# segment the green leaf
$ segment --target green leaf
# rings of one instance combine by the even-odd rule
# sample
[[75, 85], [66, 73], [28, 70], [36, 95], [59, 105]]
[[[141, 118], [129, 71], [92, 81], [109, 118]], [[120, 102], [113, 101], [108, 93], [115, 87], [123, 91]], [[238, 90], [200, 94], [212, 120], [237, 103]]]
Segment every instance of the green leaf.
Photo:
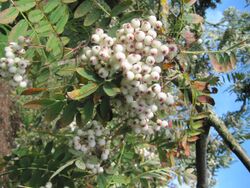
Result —
[[16, 8], [12, 7], [11, 7], [9, 8], [8, 8], [0, 12], [0, 24], [7, 24], [11, 23], [15, 20], [19, 13], [19, 12]]
[[101, 188], [105, 188], [107, 183], [107, 179], [104, 174], [99, 174], [97, 177], [97, 184], [98, 186], [96, 187]]
[[62, 0], [63, 3], [72, 3], [78, 1], [76, 0]]
[[94, 111], [94, 103], [92, 99], [91, 100], [87, 100], [83, 106], [80, 111], [83, 122], [86, 123], [90, 120], [92, 119]]
[[119, 92], [120, 94], [120, 88], [119, 88], [114, 84], [110, 82], [106, 82], [103, 87], [103, 89], [107, 95], [111, 97], [116, 96]]
[[52, 34], [52, 36], [51, 34], [46, 44], [46, 49], [47, 51], [51, 51], [54, 56], [58, 56], [58, 55], [62, 54], [63, 48], [63, 47], [59, 38], [56, 36]]
[[74, 100], [78, 100], [86, 97], [90, 95], [96, 91], [98, 88], [100, 86], [95, 83], [89, 83], [83, 86], [79, 89], [77, 89], [67, 93], [70, 98]]
[[48, 81], [50, 74], [50, 69], [48, 68], [43, 68], [40, 72], [39, 70], [39, 75], [40, 76], [36, 77], [37, 84], [38, 82], [40, 84]]
[[15, 1], [15, 4], [18, 10], [24, 12], [29, 10], [35, 6], [36, 4], [35, 0], [21, 0], [19, 1]]
[[67, 66], [61, 68], [61, 66], [58, 71], [57, 70], [56, 74], [62, 76], [67, 76], [71, 75], [71, 77], [74, 73], [76, 69], [75, 70], [75, 66], [71, 65]]
[[79, 75], [88, 80], [96, 82], [98, 82], [102, 80], [93, 72], [87, 69], [81, 68], [77, 68], [76, 71]]
[[110, 98], [108, 97], [103, 97], [103, 98], [100, 104], [97, 109], [98, 112], [101, 118], [106, 121], [110, 121], [112, 118], [112, 110], [110, 104]]
[[69, 15], [67, 11], [64, 16], [57, 22], [56, 27], [56, 32], [60, 34], [64, 31], [64, 28], [68, 21]]
[[50, 31], [51, 29], [51, 28], [49, 24], [46, 20], [41, 20], [43, 21], [39, 22], [35, 28], [38, 33], [45, 33]]
[[30, 21], [34, 23], [38, 23], [44, 16], [42, 12], [40, 11], [42, 10], [33, 10], [34, 11], [30, 11], [28, 14], [28, 17]]
[[194, 121], [196, 122], [191, 121], [190, 127], [193, 129], [199, 129], [199, 128], [203, 127], [203, 121]]
[[46, 3], [43, 7], [45, 13], [48, 13], [55, 9], [59, 4], [60, 6], [60, 1], [58, 0], [49, 0], [51, 1], [46, 1]]
[[59, 6], [51, 13], [49, 18], [52, 23], [54, 24], [58, 22], [61, 18], [67, 14], [68, 10], [66, 5], [61, 5]]
[[69, 43], [70, 39], [71, 38], [65, 37], [61, 37], [61, 39], [63, 43], [63, 45], [67, 45]]
[[55, 171], [49, 179], [50, 181], [52, 179], [59, 174], [66, 168], [70, 166], [75, 163], [76, 159], [72, 159], [74, 160], [69, 161], [58, 169], [58, 170]]
[[125, 13], [120, 20], [120, 24], [122, 24], [126, 23], [130, 21], [134, 18], [139, 17], [142, 15], [142, 11], [133, 11], [131, 12]]
[[93, 24], [101, 18], [102, 12], [100, 9], [95, 9], [93, 10], [89, 13], [87, 15], [84, 21], [84, 26], [91, 26]]
[[45, 119], [50, 122], [51, 121], [52, 121], [59, 115], [63, 108], [64, 104], [64, 102], [62, 101], [58, 101], [48, 106], [45, 114]]
[[20, 20], [12, 29], [8, 36], [8, 41], [10, 42], [17, 41], [18, 37], [21, 36], [25, 36], [28, 29], [28, 23], [24, 20]]
[[91, 12], [92, 6], [92, 1], [90, 0], [86, 0], [79, 5], [74, 13], [74, 18], [79, 18], [85, 16], [90, 10]]
[[76, 167], [82, 170], [85, 170], [86, 168], [86, 166], [84, 162], [80, 159], [76, 160], [75, 163]]
[[77, 112], [77, 104], [74, 100], [73, 102], [69, 103], [65, 108], [62, 115], [61, 120], [60, 118], [60, 123], [64, 126], [69, 125], [74, 119], [75, 115]]
[[126, 176], [122, 175], [113, 175], [112, 178], [112, 183], [117, 184], [121, 184], [128, 185], [130, 182], [130, 178]]
[[128, 9], [133, 3], [131, 0], [127, 0], [123, 1], [119, 4], [114, 7], [111, 12], [111, 16], [113, 17], [118, 15], [122, 13], [124, 13], [124, 11]]
[[25, 108], [34, 109], [39, 109], [39, 108], [47, 106], [52, 104], [56, 101], [48, 99], [37, 99], [39, 100], [35, 100], [25, 103], [24, 106]]
[[47, 143], [44, 149], [44, 153], [47, 155], [51, 153], [53, 146], [53, 141], [51, 141]]

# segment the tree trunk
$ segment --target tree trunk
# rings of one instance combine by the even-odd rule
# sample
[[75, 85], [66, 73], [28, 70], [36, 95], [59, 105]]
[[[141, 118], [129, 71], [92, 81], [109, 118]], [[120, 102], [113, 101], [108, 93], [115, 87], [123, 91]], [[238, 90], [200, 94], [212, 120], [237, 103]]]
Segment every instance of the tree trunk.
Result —
[[4, 156], [10, 153], [12, 143], [11, 139], [12, 131], [10, 120], [11, 112], [11, 102], [9, 94], [10, 93], [10, 89], [6, 83], [2, 81], [0, 81], [0, 123], [0, 157], [3, 156]]

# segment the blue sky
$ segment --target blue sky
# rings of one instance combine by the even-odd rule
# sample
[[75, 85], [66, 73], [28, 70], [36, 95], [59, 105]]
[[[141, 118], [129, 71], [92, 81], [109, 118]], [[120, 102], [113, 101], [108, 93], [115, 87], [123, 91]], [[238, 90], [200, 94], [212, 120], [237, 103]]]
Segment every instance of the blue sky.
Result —
[[[233, 164], [228, 168], [224, 169], [220, 169], [217, 174], [217, 184], [215, 188], [250, 188], [250, 174], [237, 158], [234, 154], [233, 156], [234, 160]], [[224, 86], [219, 88], [219, 93], [213, 96], [216, 103], [215, 110], [220, 116], [230, 110], [232, 111], [240, 109], [240, 103], [235, 103], [236, 95], [225, 92], [228, 86], [228, 83]], [[207, 17], [208, 21], [215, 23], [219, 22], [222, 16], [224, 10], [231, 6], [233, 6], [240, 10], [245, 11], [250, 11], [250, 7], [245, 7], [245, 0], [222, 0], [222, 3], [218, 5], [215, 10], [209, 9], [207, 12]], [[250, 156], [250, 140], [242, 145]]]

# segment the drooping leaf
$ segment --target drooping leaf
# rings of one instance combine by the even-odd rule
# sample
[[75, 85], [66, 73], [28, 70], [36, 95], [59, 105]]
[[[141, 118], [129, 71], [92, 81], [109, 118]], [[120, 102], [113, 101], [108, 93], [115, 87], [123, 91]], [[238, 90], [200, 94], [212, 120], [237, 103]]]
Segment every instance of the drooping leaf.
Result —
[[94, 23], [100, 19], [103, 12], [99, 9], [95, 9], [93, 10], [87, 14], [87, 15], [84, 21], [84, 26], [90, 26], [94, 24]]
[[12, 7], [11, 7], [9, 8], [8, 8], [0, 12], [0, 24], [7, 24], [11, 23], [15, 20], [19, 13], [19, 12], [16, 8]]
[[44, 16], [41, 10], [36, 10], [38, 9], [34, 10], [33, 10], [28, 13], [28, 17], [30, 21], [34, 23], [38, 23]]
[[78, 100], [86, 97], [90, 95], [96, 91], [97, 90], [99, 86], [95, 83], [89, 83], [83, 86], [79, 89], [77, 89], [67, 93], [70, 98], [74, 100]]
[[10, 42], [17, 41], [18, 37], [21, 36], [25, 36], [28, 29], [28, 22], [27, 24], [26, 20], [20, 20], [12, 29], [8, 36], [8, 41]]
[[90, 0], [86, 0], [79, 5], [74, 13], [74, 18], [79, 18], [85, 16], [90, 10], [91, 12], [92, 6], [92, 1]]
[[130, 7], [133, 3], [131, 0], [124, 0], [126, 1], [121, 1], [121, 3], [120, 3], [113, 8], [111, 12], [111, 16], [114, 17], [112, 16], [116, 16], [122, 13]]
[[103, 89], [107, 95], [111, 97], [116, 96], [119, 92], [120, 94], [120, 88], [118, 87], [114, 84], [110, 82], [106, 82], [103, 86]]

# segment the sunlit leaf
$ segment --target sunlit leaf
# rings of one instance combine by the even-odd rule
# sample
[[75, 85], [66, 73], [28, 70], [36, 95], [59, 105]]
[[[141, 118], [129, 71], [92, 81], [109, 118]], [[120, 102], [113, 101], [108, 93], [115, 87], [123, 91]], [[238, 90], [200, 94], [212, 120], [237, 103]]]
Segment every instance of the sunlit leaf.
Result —
[[95, 83], [90, 83], [88, 84], [87, 84], [83, 86], [79, 89], [77, 89], [67, 93], [70, 98], [74, 100], [78, 100], [86, 97], [90, 95], [95, 92], [98, 88], [99, 86]]
[[24, 12], [29, 10], [35, 6], [36, 5], [36, 1], [34, 0], [18, 0], [20, 1], [15, 1], [15, 4], [18, 10]]
[[41, 10], [32, 10], [34, 11], [30, 11], [28, 14], [28, 17], [30, 21], [34, 23], [38, 23], [44, 16]]
[[8, 36], [8, 41], [10, 42], [17, 41], [18, 37], [21, 36], [25, 36], [28, 29], [28, 22], [27, 24], [26, 20], [20, 20], [12, 29]]
[[15, 20], [19, 13], [19, 12], [16, 8], [12, 7], [11, 7], [9, 8], [8, 8], [0, 12], [0, 24], [7, 24], [11, 23]]

